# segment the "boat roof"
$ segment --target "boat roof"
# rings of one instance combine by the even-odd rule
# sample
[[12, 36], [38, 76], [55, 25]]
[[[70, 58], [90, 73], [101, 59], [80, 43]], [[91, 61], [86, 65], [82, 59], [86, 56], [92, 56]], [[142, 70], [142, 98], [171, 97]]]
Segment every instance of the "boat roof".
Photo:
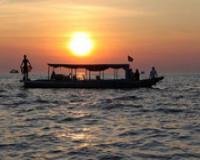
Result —
[[61, 67], [63, 68], [78, 69], [86, 69], [90, 71], [102, 71], [106, 70], [110, 68], [115, 69], [122, 69], [126, 70], [129, 69], [129, 64], [48, 64], [49, 67], [57, 68]]

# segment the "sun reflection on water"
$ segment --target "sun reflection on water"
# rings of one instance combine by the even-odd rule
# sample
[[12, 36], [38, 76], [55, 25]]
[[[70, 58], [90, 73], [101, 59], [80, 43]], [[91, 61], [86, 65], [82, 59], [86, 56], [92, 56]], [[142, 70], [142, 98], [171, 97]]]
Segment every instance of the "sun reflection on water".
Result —
[[83, 128], [79, 131], [74, 131], [68, 130], [60, 132], [55, 133], [55, 135], [54, 136], [62, 141], [66, 141], [70, 140], [73, 143], [79, 142], [80, 144], [76, 147], [80, 148], [81, 147], [85, 147], [93, 145], [93, 143], [91, 142], [95, 141], [95, 137], [90, 133], [89, 128]]

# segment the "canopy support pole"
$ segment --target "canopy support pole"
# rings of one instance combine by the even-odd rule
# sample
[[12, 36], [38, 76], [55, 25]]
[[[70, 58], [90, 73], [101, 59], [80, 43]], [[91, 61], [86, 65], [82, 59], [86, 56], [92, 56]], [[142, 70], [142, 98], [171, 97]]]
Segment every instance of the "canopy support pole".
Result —
[[50, 80], [50, 66], [48, 66], [48, 80]]
[[116, 69], [116, 79], [118, 79], [118, 69]]
[[101, 71], [99, 71], [99, 77], [101, 80]]
[[116, 69], [114, 69], [114, 79], [116, 79]]
[[91, 80], [91, 71], [89, 71], [89, 80]]
[[85, 69], [85, 80], [89, 79], [88, 78], [87, 69]]
[[77, 69], [75, 69], [75, 81], [77, 78]]
[[73, 79], [73, 68], [71, 68], [71, 79]]

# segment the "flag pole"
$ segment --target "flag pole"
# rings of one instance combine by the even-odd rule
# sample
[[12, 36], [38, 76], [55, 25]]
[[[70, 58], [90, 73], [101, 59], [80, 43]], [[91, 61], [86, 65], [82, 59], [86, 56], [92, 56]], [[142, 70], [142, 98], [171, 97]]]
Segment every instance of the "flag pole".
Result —
[[128, 61], [131, 66], [132, 69], [133, 67], [133, 60], [135, 59], [131, 58], [133, 57], [128, 54]]

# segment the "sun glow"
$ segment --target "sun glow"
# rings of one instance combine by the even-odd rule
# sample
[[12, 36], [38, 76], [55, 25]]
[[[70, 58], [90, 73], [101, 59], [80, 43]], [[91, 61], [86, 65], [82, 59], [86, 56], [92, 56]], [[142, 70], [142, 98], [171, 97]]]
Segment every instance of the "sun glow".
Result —
[[72, 36], [72, 37], [69, 44], [69, 48], [75, 56], [85, 56], [89, 55], [89, 54], [92, 50], [94, 48], [94, 44], [88, 33], [84, 32], [75, 32]]

